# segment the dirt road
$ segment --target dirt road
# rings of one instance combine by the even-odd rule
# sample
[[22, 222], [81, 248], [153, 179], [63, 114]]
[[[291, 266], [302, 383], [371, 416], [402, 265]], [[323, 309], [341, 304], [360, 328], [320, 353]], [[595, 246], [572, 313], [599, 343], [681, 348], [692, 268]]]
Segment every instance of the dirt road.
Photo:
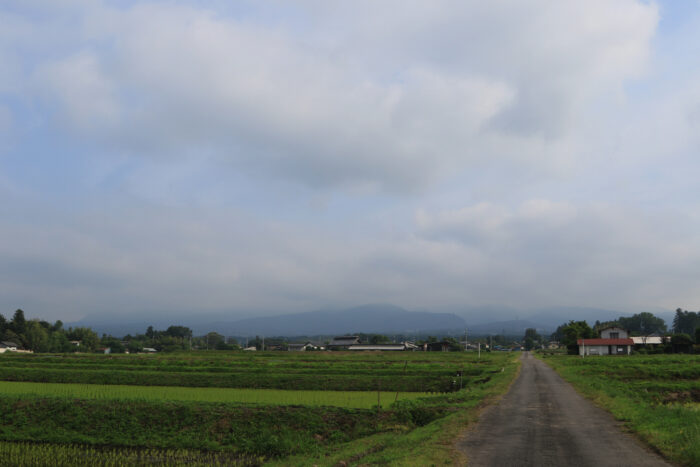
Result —
[[596, 407], [579, 395], [548, 366], [525, 352], [520, 375], [509, 391], [498, 404], [486, 410], [482, 415], [478, 424], [458, 442], [458, 448], [468, 456], [469, 467], [542, 466], [635, 466], [670, 466], [665, 461], [645, 448], [632, 436], [621, 431], [619, 423], [608, 413]]

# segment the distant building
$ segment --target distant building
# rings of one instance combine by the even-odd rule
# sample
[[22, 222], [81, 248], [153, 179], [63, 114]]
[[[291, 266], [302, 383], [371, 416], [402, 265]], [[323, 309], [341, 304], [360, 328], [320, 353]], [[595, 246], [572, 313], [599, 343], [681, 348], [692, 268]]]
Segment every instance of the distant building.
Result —
[[250, 346], [243, 349], [245, 351], [257, 351], [257, 348], [254, 346]]
[[16, 352], [18, 350], [18, 346], [19, 345], [14, 342], [10, 341], [4, 341], [0, 342], [0, 353], [4, 353], [7, 351], [12, 351]]
[[287, 351], [298, 351], [319, 350], [320, 346], [309, 341], [308, 341], [304, 343], [291, 343], [287, 345]]
[[350, 346], [347, 350], [354, 351], [397, 351], [418, 350], [418, 347], [413, 344], [408, 342], [396, 344], [355, 344]]
[[330, 350], [346, 350], [352, 345], [360, 344], [359, 336], [337, 336], [332, 339], [326, 347]]
[[438, 342], [430, 342], [423, 344], [423, 351], [440, 351], [445, 352], [449, 351], [450, 347], [450, 343], [446, 341], [442, 341]]
[[579, 348], [579, 355], [583, 356], [594, 355], [629, 355], [634, 344], [634, 340], [628, 337], [628, 331], [622, 328], [613, 326], [600, 330], [600, 338], [584, 339], [578, 339], [577, 344]]

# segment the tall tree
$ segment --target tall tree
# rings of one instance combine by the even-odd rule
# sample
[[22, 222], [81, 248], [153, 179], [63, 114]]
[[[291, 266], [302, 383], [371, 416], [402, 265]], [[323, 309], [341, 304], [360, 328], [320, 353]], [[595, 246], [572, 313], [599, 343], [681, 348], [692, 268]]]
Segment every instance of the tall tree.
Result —
[[618, 318], [619, 325], [626, 329], [631, 333], [635, 335], [640, 335], [661, 334], [665, 333], [667, 329], [665, 321], [661, 318], [657, 317], [651, 313], [646, 312], [642, 312], [629, 317], [622, 317]]
[[10, 323], [10, 329], [18, 335], [24, 334], [26, 329], [26, 321], [23, 310], [17, 309], [14, 314], [12, 319]]
[[678, 307], [673, 322], [673, 331], [678, 334], [681, 333], [692, 335], [695, 333], [695, 329], [700, 326], [700, 313], [685, 311]]
[[586, 321], [572, 321], [565, 325], [564, 324], [561, 330], [563, 337], [560, 342], [565, 345], [569, 354], [576, 354], [578, 349], [577, 340], [582, 339], [594, 338], [596, 334], [592, 328], [588, 325]]

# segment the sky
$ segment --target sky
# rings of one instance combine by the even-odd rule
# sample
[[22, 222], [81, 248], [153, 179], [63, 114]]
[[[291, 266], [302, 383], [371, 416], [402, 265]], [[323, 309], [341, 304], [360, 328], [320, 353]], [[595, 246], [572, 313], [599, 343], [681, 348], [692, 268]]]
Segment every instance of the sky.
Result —
[[226, 313], [232, 316], [265, 315], [389, 302], [414, 310], [455, 311], [484, 304], [520, 308], [582, 306], [630, 311], [700, 307], [700, 1], [570, 0], [436, 1], [196, 1], [4, 0], [0, 6], [0, 313], [9, 316], [19, 307], [31, 318], [76, 320], [88, 315], [117, 317], [127, 313]]

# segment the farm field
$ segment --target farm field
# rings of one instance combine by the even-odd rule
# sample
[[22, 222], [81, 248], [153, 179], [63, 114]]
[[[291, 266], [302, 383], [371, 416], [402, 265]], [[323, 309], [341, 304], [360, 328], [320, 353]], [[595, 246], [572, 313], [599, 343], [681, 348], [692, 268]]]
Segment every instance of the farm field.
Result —
[[396, 355], [362, 353], [316, 352], [293, 353], [289, 352], [250, 353], [232, 352], [203, 352], [196, 354], [140, 355], [95, 355], [87, 354], [57, 355], [0, 355], [0, 381], [13, 381], [151, 386], [204, 387], [353, 391], [445, 392], [455, 390], [455, 377], [458, 371], [463, 371], [463, 378], [479, 378], [485, 367], [475, 362], [468, 364], [459, 353], [403, 353]]
[[[19, 460], [13, 464], [30, 466], [33, 452], [70, 463], [88, 453], [95, 462], [106, 464], [149, 465], [257, 465], [276, 462], [282, 465], [308, 465], [311, 458], [316, 465], [332, 465], [342, 460], [384, 458], [391, 465], [415, 450], [448, 460], [453, 454], [441, 438], [462, 426], [482, 402], [504, 390], [517, 370], [516, 355], [508, 353], [488, 354], [447, 353], [355, 354], [338, 352], [300, 353], [267, 352], [254, 355], [231, 352], [201, 354], [108, 356], [104, 355], [2, 355], [0, 363], [0, 456]], [[129, 375], [134, 384], [104, 384], [104, 375], [113, 373]], [[286, 389], [264, 389], [262, 382], [275, 374]], [[222, 380], [249, 387], [217, 386]], [[183, 385], [162, 385], [172, 379], [187, 382]], [[327, 390], [342, 387], [347, 381], [352, 390]], [[62, 382], [43, 382], [59, 375]], [[314, 380], [317, 388], [308, 390]], [[39, 442], [41, 450], [31, 448]], [[378, 389], [381, 406], [377, 406]]]
[[63, 397], [81, 399], [145, 400], [211, 402], [253, 404], [331, 406], [351, 408], [372, 408], [380, 403], [382, 408], [389, 408], [392, 403], [398, 400], [411, 400], [429, 396], [431, 393], [403, 392], [349, 391], [319, 391], [227, 388], [205, 388], [154, 386], [102, 385], [65, 383], [43, 383], [11, 382], [1, 381], [0, 386], [0, 396]]
[[539, 355], [542, 359], [556, 370], [579, 391], [610, 412], [646, 442], [672, 460], [682, 465], [695, 466], [700, 464], [700, 355], [638, 355], [614, 357], [593, 357], [583, 359], [577, 356], [559, 355]]

